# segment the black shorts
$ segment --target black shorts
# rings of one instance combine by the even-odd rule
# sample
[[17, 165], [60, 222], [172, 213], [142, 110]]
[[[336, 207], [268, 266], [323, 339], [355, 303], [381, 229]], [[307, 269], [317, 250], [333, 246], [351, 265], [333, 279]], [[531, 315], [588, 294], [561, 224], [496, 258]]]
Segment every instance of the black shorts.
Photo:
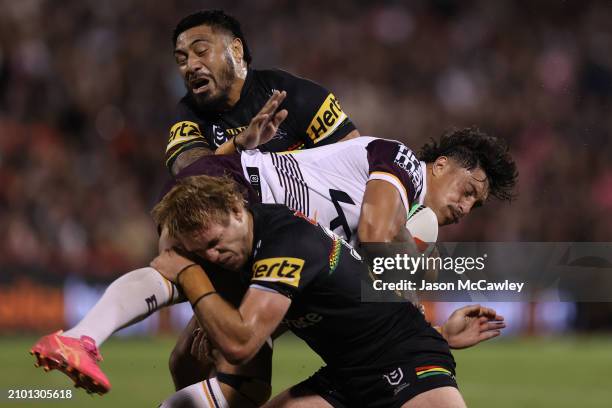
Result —
[[295, 389], [306, 388], [321, 396], [334, 407], [343, 407], [394, 408], [399, 407], [417, 395], [436, 388], [449, 386], [458, 388], [455, 378], [455, 361], [450, 355], [436, 354], [420, 355], [411, 362], [406, 362], [380, 369], [351, 370], [351, 375], [341, 374], [326, 366], [320, 369], [312, 376], [298, 385]]

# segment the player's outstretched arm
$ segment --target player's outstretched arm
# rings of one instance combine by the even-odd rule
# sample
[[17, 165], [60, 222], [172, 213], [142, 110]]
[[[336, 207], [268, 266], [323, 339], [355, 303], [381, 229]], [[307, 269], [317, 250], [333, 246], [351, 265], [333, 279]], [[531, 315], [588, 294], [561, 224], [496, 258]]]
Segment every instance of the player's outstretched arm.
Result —
[[279, 107], [288, 94], [284, 91], [280, 92], [275, 90], [259, 112], [251, 120], [248, 127], [242, 132], [220, 146], [215, 152], [215, 154], [230, 154], [240, 150], [245, 150], [254, 149], [261, 145], [266, 143], [274, 137], [280, 125], [287, 117], [288, 111], [284, 109], [277, 111]]
[[450, 348], [459, 349], [467, 348], [500, 335], [502, 329], [506, 327], [503, 316], [497, 314], [494, 309], [481, 306], [477, 304], [463, 307], [456, 310], [452, 313], [444, 325], [439, 328], [440, 333], [448, 341]]
[[157, 270], [167, 279], [179, 285], [192, 305], [199, 322], [207, 333], [212, 343], [221, 353], [226, 360], [232, 364], [243, 364], [252, 358], [271, 335], [280, 323], [289, 308], [291, 300], [283, 295], [275, 292], [251, 288], [247, 291], [239, 309], [235, 308], [218, 295], [208, 277], [201, 267], [171, 249], [163, 252], [150, 265]]

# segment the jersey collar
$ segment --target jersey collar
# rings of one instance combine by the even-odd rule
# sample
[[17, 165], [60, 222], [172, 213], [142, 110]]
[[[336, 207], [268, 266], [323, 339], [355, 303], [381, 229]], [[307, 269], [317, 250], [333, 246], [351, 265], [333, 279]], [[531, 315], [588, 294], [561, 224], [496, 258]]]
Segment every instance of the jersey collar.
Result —
[[247, 70], [247, 75], [243, 84], [240, 95], [240, 98], [234, 106], [229, 110], [220, 114], [224, 115], [231, 112], [240, 111], [248, 98], [252, 87], [253, 77], [253, 70], [249, 68]]
[[247, 206], [247, 211], [249, 211], [252, 216], [253, 220], [253, 245], [251, 251], [251, 256], [249, 260], [249, 264], [250, 264], [258, 251], [261, 244], [261, 240], [260, 237], [261, 233], [265, 228], [265, 220], [262, 220], [262, 216], [260, 208], [257, 204], [252, 204]]
[[240, 98], [240, 99], [236, 105], [237, 106], [246, 96], [249, 92], [252, 84], [253, 75], [253, 71], [251, 68], [247, 68], [247, 75], [241, 91]]

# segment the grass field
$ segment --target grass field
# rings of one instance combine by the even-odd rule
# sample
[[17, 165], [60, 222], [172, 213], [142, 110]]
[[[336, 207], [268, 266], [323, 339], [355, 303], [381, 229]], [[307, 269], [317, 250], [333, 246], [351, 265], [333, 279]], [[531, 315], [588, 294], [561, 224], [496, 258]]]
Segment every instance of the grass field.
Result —
[[[455, 352], [459, 385], [470, 407], [556, 407], [612, 407], [612, 338], [593, 338], [533, 339], [498, 340], [467, 350]], [[35, 338], [5, 338], [0, 338], [0, 404], [19, 407], [52, 406], [85, 407], [154, 407], [172, 392], [171, 382], [167, 369], [167, 357], [173, 345], [173, 339], [159, 338], [112, 340], [106, 343], [102, 350], [106, 358], [102, 366], [113, 384], [113, 390], [104, 397], [87, 395], [81, 390], [75, 390], [73, 400], [60, 402], [10, 402], [7, 398], [7, 389], [20, 388], [68, 389], [72, 384], [66, 377], [56, 372], [46, 373], [33, 367], [33, 358], [26, 352]], [[285, 336], [275, 344], [274, 389], [275, 393], [308, 376], [320, 366], [320, 361], [297, 338]]]

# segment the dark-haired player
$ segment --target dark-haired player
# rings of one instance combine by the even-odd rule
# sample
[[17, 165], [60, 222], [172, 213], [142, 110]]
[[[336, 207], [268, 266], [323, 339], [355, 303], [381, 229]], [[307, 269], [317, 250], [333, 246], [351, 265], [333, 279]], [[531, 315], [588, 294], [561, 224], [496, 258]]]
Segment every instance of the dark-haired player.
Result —
[[[207, 10], [194, 13], [180, 20], [173, 33], [174, 56], [188, 93], [180, 101], [172, 124], [166, 154], [166, 164], [174, 174], [203, 154], [214, 152], [221, 154], [257, 147], [263, 151], [280, 151], [295, 150], [328, 144], [359, 136], [355, 127], [342, 109], [335, 95], [318, 84], [280, 70], [257, 70], [250, 67], [252, 57], [238, 21], [219, 10]], [[264, 113], [277, 120], [278, 127], [273, 138], [260, 146], [243, 132], [271, 96], [275, 109], [280, 103], [280, 108], [275, 116], [274, 109]], [[281, 97], [280, 92], [286, 92], [286, 98]]]

